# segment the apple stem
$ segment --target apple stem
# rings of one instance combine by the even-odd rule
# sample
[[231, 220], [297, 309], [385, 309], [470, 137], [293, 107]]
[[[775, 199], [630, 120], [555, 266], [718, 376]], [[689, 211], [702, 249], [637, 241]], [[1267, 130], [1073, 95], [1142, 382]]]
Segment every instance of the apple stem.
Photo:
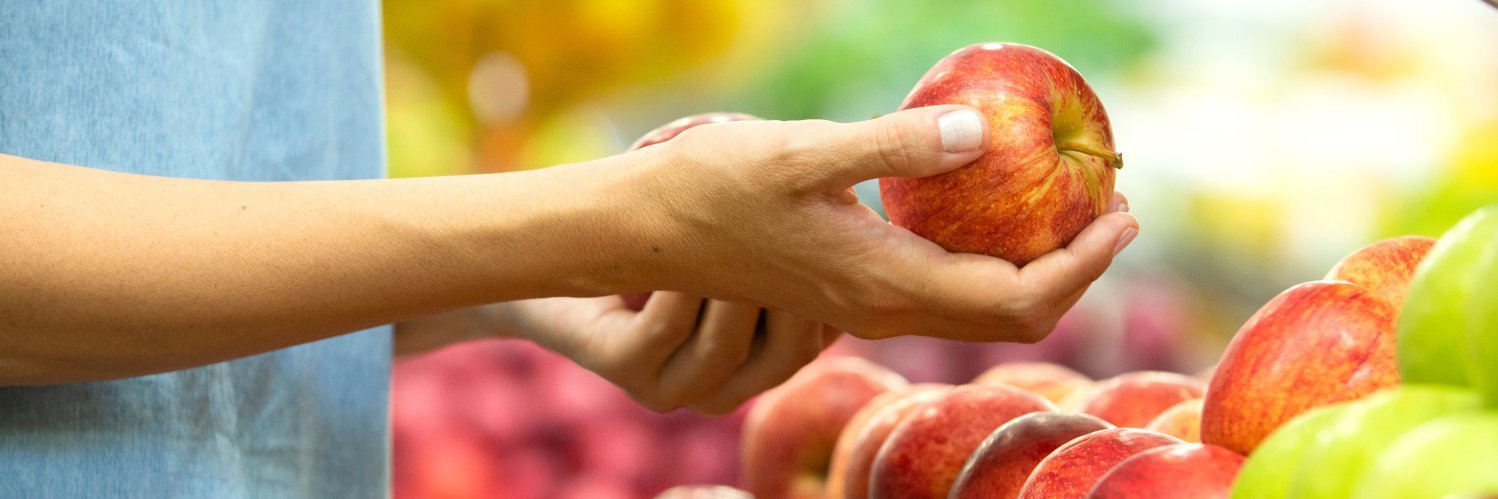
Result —
[[1104, 159], [1110, 166], [1120, 170], [1123, 166], [1123, 161], [1122, 154], [1108, 150], [1095, 148], [1082, 143], [1072, 142], [1059, 142], [1057, 146], [1058, 151], [1073, 151]]

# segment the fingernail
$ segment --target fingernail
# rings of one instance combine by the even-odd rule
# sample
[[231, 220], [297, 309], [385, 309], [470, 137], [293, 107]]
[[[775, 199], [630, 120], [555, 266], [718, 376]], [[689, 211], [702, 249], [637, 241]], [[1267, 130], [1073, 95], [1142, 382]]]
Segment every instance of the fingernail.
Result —
[[941, 135], [943, 149], [950, 153], [968, 152], [977, 149], [981, 146], [982, 134], [982, 117], [975, 111], [967, 109], [947, 113], [938, 118], [938, 124]]
[[1114, 255], [1118, 254], [1134, 240], [1138, 233], [1137, 228], [1129, 227], [1119, 237], [1115, 245], [1114, 251]]

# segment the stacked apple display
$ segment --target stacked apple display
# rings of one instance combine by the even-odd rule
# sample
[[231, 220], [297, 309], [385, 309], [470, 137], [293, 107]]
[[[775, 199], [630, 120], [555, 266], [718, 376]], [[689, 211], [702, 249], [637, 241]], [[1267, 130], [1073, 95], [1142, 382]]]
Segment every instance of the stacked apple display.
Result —
[[[1492, 385], [1498, 365], [1483, 361], [1498, 337], [1494, 298], [1498, 285], [1498, 206], [1475, 213], [1440, 240], [1410, 236], [1377, 241], [1346, 256], [1324, 279], [1294, 286], [1267, 302], [1238, 332], [1208, 380], [1165, 372], [1134, 372], [1096, 381], [1061, 365], [1031, 362], [998, 365], [963, 386], [891, 383], [893, 373], [867, 362], [838, 361], [842, 376], [862, 377], [861, 386], [883, 386], [883, 392], [854, 391], [838, 396], [825, 359], [762, 398], [743, 431], [742, 481], [761, 498], [1187, 498], [1344, 498], [1484, 497], [1498, 493], [1498, 390]], [[827, 400], [813, 408], [785, 400]], [[787, 459], [764, 459], [765, 449], [774, 449]], [[1432, 352], [1450, 356], [1437, 363]], [[866, 400], [859, 409], [847, 402]]]

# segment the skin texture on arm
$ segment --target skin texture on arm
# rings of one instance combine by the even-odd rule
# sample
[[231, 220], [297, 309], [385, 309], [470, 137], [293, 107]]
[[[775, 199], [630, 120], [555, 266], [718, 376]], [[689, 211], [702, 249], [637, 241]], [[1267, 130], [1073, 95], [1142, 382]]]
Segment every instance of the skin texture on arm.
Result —
[[[0, 157], [0, 294], [0, 384], [33, 384], [105, 379], [188, 367], [254, 354], [367, 327], [483, 304], [532, 298], [670, 290], [685, 292], [678, 305], [647, 306], [640, 319], [596, 311], [641, 339], [598, 340], [605, 328], [588, 323], [587, 334], [547, 326], [536, 340], [644, 394], [692, 390], [660, 387], [678, 349], [754, 358], [756, 348], [723, 348], [719, 338], [700, 340], [683, 318], [712, 315], [713, 305], [692, 307], [690, 295], [809, 318], [803, 331], [820, 331], [815, 320], [867, 339], [912, 334], [985, 341], [1035, 341], [1045, 336], [1138, 228], [1125, 213], [1104, 214], [1065, 247], [1019, 268], [996, 257], [949, 253], [857, 204], [851, 185], [875, 177], [932, 175], [962, 166], [982, 154], [983, 127], [943, 134], [937, 118], [971, 110], [953, 105], [906, 110], [866, 122], [740, 122], [699, 126], [664, 144], [604, 160], [519, 173], [421, 179], [279, 183], [233, 183], [128, 175]], [[644, 365], [652, 380], [620, 381]], [[756, 339], [741, 326], [723, 337]], [[984, 124], [976, 116], [939, 123]]]
[[0, 157], [0, 223], [7, 240], [0, 262], [0, 382], [11, 384], [51, 383], [111, 378], [182, 368], [239, 357], [457, 307], [540, 296], [570, 296], [605, 293], [621, 283], [626, 243], [605, 240], [607, 175], [565, 166], [533, 173], [401, 180], [275, 183], [236, 183], [141, 176]]

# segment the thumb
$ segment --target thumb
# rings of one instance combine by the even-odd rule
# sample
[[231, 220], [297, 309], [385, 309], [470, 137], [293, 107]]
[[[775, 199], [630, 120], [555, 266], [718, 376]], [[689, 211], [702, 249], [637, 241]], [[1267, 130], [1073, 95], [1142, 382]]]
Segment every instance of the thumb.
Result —
[[944, 105], [904, 110], [867, 121], [834, 125], [834, 143], [842, 145], [845, 151], [838, 163], [828, 170], [833, 188], [839, 190], [865, 180], [882, 177], [924, 177], [949, 171], [970, 163], [983, 154], [988, 132], [987, 120], [981, 112], [968, 106]]

